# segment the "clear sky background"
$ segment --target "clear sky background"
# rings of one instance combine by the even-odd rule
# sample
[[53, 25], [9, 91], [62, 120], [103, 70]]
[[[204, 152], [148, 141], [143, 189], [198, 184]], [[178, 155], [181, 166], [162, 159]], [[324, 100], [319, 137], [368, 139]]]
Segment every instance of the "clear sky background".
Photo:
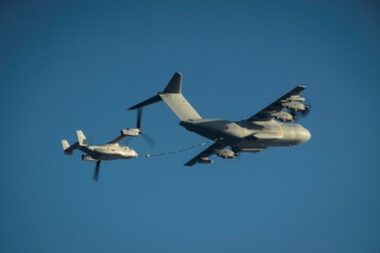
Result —
[[[1, 113], [0, 224], [0, 252], [235, 252], [344, 253], [349, 252], [380, 253], [380, 168], [379, 164], [380, 32], [380, 4], [376, 1], [92, 1], [16, 1], [1, 1], [0, 8], [0, 109]], [[298, 84], [308, 84], [306, 94], [313, 106], [310, 116], [300, 122], [312, 132], [311, 142], [292, 148], [269, 149], [259, 154], [245, 154], [235, 160], [216, 159], [213, 165], [197, 165], [190, 169], [182, 165], [199, 152], [200, 148], [171, 156], [107, 162], [102, 164], [99, 184], [92, 181], [94, 163], [81, 161], [79, 151], [70, 157], [63, 154], [60, 141], [63, 137], [74, 143], [76, 129], [83, 129], [90, 143], [100, 143], [112, 140], [121, 128], [134, 127], [136, 114], [125, 109], [161, 90], [176, 70], [184, 74], [183, 92], [202, 116], [237, 120], [247, 118]], [[141, 154], [170, 151], [199, 143], [204, 139], [181, 128], [176, 117], [164, 104], [157, 104], [144, 111], [144, 130], [157, 140], [153, 150], [138, 138], [128, 143]]]

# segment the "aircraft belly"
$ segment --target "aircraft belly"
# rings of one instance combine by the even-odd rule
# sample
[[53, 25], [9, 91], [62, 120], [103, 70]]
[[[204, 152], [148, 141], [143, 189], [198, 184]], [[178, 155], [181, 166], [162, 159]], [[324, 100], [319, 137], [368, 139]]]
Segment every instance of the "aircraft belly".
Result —
[[[274, 120], [261, 122], [255, 122], [262, 127], [259, 129], [250, 129], [230, 121], [222, 120], [208, 120], [202, 119], [202, 121], [194, 122], [183, 122], [180, 124], [188, 130], [196, 133], [204, 137], [214, 141], [218, 141], [222, 143], [238, 149], [253, 150], [261, 150], [273, 146], [287, 146], [296, 145], [300, 143], [298, 135], [298, 126], [295, 124], [289, 125], [282, 124]], [[254, 151], [246, 151], [249, 152], [256, 152]]]
[[123, 158], [120, 155], [116, 154], [101, 154], [99, 159], [102, 160], [113, 160]]
[[211, 140], [219, 140], [225, 143], [236, 142], [240, 140], [241, 142], [241, 140], [240, 136], [236, 135], [233, 134], [225, 131], [221, 131], [216, 129], [204, 129], [200, 130], [195, 130], [193, 131], [200, 135]]

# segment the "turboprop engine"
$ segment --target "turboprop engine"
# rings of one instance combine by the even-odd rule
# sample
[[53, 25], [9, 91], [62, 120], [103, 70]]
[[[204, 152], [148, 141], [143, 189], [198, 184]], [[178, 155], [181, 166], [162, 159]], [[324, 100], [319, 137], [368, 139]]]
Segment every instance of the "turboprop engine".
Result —
[[288, 101], [292, 101], [305, 102], [306, 100], [305, 98], [298, 95], [293, 95], [289, 97], [288, 100]]
[[213, 163], [213, 160], [212, 160], [207, 157], [202, 157], [196, 162], [200, 163], [207, 164]]
[[87, 161], [98, 161], [89, 155], [82, 155], [82, 160]]
[[130, 136], [134, 137], [139, 135], [140, 133], [140, 129], [136, 128], [133, 128], [129, 129], [122, 129], [121, 132], [124, 136]]
[[307, 106], [304, 103], [296, 101], [288, 101], [290, 102], [286, 102], [282, 103], [282, 105], [290, 110], [295, 111], [295, 112], [299, 111], [303, 112], [307, 110]]
[[283, 111], [279, 111], [281, 112], [277, 112], [271, 113], [272, 116], [279, 120], [283, 122], [289, 122], [294, 120], [295, 118], [291, 113]]
[[228, 149], [224, 149], [222, 150], [221, 150], [217, 152], [216, 151], [216, 155], [224, 159], [231, 159], [235, 158], [236, 154], [232, 150]]

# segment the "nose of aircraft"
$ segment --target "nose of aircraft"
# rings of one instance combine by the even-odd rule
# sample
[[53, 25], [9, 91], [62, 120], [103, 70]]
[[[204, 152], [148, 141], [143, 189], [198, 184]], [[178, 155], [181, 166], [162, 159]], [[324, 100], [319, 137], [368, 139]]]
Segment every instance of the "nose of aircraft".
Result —
[[311, 138], [311, 134], [309, 130], [305, 128], [304, 127], [302, 132], [301, 130], [301, 134], [302, 142], [304, 143], [310, 140]]

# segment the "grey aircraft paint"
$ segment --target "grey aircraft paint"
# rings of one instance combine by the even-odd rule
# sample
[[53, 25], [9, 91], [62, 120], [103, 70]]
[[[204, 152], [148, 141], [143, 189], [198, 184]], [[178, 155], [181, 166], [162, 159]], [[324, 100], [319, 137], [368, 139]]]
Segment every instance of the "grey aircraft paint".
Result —
[[62, 140], [62, 147], [65, 154], [70, 155], [72, 154], [74, 150], [78, 149], [84, 153], [86, 153], [82, 155], [82, 160], [87, 161], [95, 161], [96, 165], [94, 173], [93, 178], [97, 182], [99, 173], [100, 165], [100, 161], [105, 160], [126, 159], [137, 158], [139, 155], [135, 150], [127, 146], [120, 146], [118, 142], [119, 142], [126, 137], [137, 137], [140, 133], [140, 128], [134, 128], [130, 129], [122, 129], [120, 135], [118, 136], [108, 143], [101, 145], [88, 145], [87, 140], [82, 130], [76, 130], [77, 138], [77, 142], [71, 145], [69, 143], [67, 140]]
[[300, 124], [290, 123], [285, 123], [296, 120], [296, 113], [303, 113], [310, 109], [305, 103], [305, 99], [298, 95], [307, 87], [302, 85], [296, 87], [268, 106], [248, 119], [235, 122], [227, 120], [215, 119], [203, 119], [182, 94], [182, 74], [176, 72], [164, 90], [164, 91], [148, 99], [129, 108], [129, 110], [138, 109], [160, 101], [164, 101], [180, 120], [179, 124], [189, 131], [196, 133], [216, 142], [189, 161], [184, 165], [191, 166], [197, 163], [211, 163], [212, 161], [208, 157], [213, 154], [229, 159], [233, 158], [242, 152], [259, 152], [269, 147], [283, 147], [297, 145], [307, 142], [311, 137], [311, 133]]

